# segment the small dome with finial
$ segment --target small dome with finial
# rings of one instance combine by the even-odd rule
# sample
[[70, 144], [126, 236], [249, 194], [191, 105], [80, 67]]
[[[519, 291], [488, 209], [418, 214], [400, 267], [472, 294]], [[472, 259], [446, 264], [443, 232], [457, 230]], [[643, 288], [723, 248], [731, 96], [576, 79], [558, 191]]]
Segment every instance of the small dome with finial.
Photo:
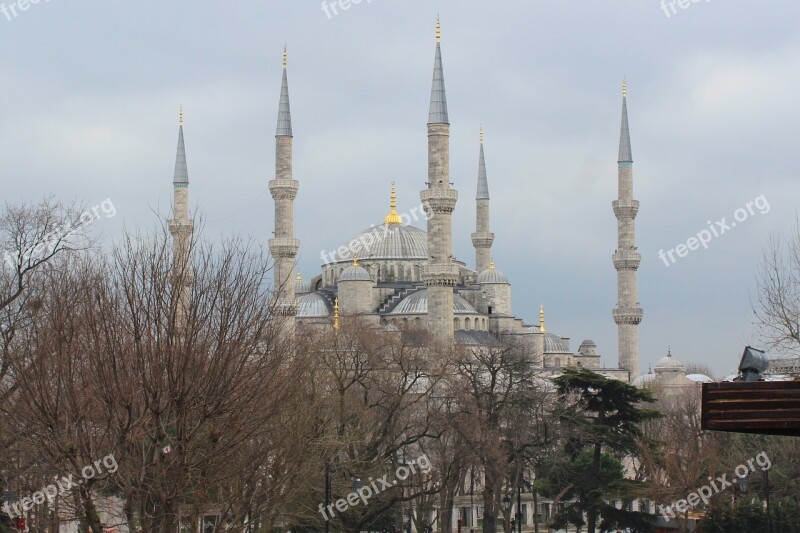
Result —
[[295, 284], [295, 294], [299, 295], [304, 294], [311, 292], [311, 286], [308, 281], [304, 281], [300, 272], [298, 272], [296, 277]]
[[510, 284], [507, 277], [499, 270], [495, 268], [494, 262], [492, 260], [488, 269], [478, 274], [477, 279], [477, 284]]
[[359, 265], [357, 259], [354, 259], [353, 264], [342, 272], [338, 280], [339, 282], [356, 281], [373, 281], [368, 271]]

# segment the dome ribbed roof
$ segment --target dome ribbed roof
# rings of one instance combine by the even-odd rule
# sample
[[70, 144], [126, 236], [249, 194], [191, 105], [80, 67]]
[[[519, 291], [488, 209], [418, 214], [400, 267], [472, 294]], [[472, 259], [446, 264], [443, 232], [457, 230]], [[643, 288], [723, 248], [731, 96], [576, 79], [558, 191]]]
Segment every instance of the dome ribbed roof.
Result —
[[660, 370], [673, 371], [686, 369], [680, 361], [673, 357], [669, 351], [667, 355], [659, 360], [655, 367], [656, 371]]
[[[395, 315], [410, 314], [427, 314], [428, 308], [428, 297], [427, 290], [423, 289], [415, 292], [407, 296], [397, 304], [397, 305], [389, 314]], [[453, 303], [454, 313], [459, 314], [478, 314], [472, 305], [459, 295], [454, 293], [453, 298]]]
[[691, 374], [684, 376], [688, 379], [694, 382], [701, 383], [712, 383], [715, 381], [708, 376], [704, 374]]
[[477, 284], [509, 284], [508, 278], [499, 270], [495, 268], [490, 268], [480, 273], [477, 277]]
[[298, 277], [295, 282], [295, 291], [296, 295], [305, 294], [311, 292], [311, 286], [310, 282], [302, 279], [303, 278]]
[[550, 333], [545, 333], [544, 338], [544, 349], [545, 353], [569, 353], [569, 346], [567, 341], [557, 335]]
[[360, 266], [356, 265], [352, 265], [344, 270], [341, 274], [339, 278], [339, 282], [346, 281], [373, 281], [367, 270]]
[[[410, 225], [396, 224], [381, 224], [381, 225], [364, 230], [345, 243], [346, 252], [341, 256], [337, 253], [334, 257], [334, 262], [345, 261], [352, 261], [356, 255], [358, 260], [401, 259], [428, 260], [427, 235], [425, 231]], [[351, 251], [351, 247], [355, 250], [355, 254]]]
[[298, 317], [306, 317], [310, 318], [315, 317], [328, 317], [330, 313], [326, 299], [316, 292], [312, 292], [303, 296], [299, 300], [297, 314]]
[[655, 374], [649, 373], [651, 374], [645, 374], [635, 379], [632, 383], [632, 385], [637, 386], [642, 386], [648, 383], [654, 382], [656, 378]]

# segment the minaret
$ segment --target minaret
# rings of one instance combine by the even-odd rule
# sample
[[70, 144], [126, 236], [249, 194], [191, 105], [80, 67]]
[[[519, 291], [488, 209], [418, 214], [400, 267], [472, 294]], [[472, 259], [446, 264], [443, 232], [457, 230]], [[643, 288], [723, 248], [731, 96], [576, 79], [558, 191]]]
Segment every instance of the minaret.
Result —
[[269, 188], [275, 204], [275, 223], [274, 238], [269, 240], [268, 245], [274, 260], [274, 290], [276, 302], [276, 313], [294, 319], [296, 312], [295, 285], [292, 276], [296, 254], [299, 248], [299, 240], [293, 237], [293, 205], [299, 186], [299, 182], [293, 179], [292, 168], [292, 130], [287, 75], [287, 53], [284, 47], [283, 56], [283, 71], [277, 123], [276, 138], [275, 179], [269, 182]]
[[618, 301], [617, 308], [613, 310], [613, 318], [618, 327], [619, 367], [629, 370], [631, 382], [639, 376], [639, 355], [638, 326], [643, 316], [643, 310], [639, 307], [636, 275], [641, 259], [635, 244], [634, 221], [639, 208], [639, 202], [633, 199], [633, 166], [627, 111], [627, 93], [625, 80], [623, 82], [622, 114], [618, 166], [618, 200], [612, 202], [613, 210], [618, 222], [618, 245], [613, 258], [614, 266], [618, 273]]
[[179, 129], [176, 159], [173, 182], [173, 218], [169, 220], [168, 226], [172, 236], [173, 254], [173, 261], [171, 269], [171, 276], [174, 289], [178, 294], [177, 325], [183, 328], [188, 310], [190, 294], [190, 289], [194, 276], [190, 259], [191, 242], [194, 224], [193, 220], [189, 217], [188, 196], [188, 190], [189, 182], [183, 130], [184, 115], [182, 105], [179, 115]]
[[491, 248], [494, 238], [494, 234], [490, 232], [490, 201], [483, 145], [484, 139], [483, 129], [481, 127], [480, 134], [480, 146], [476, 202], [476, 232], [471, 235], [472, 242], [476, 251], [476, 272], [481, 273], [490, 267]]
[[420, 195], [422, 203], [428, 206], [432, 215], [427, 221], [428, 263], [423, 270], [423, 279], [427, 288], [428, 302], [428, 327], [435, 340], [450, 345], [454, 339], [453, 308], [453, 289], [459, 278], [458, 266], [452, 260], [452, 225], [451, 220], [458, 196], [457, 191], [450, 187], [449, 164], [449, 124], [440, 47], [441, 37], [440, 23], [437, 17], [435, 61], [428, 122], [428, 188], [421, 191]]

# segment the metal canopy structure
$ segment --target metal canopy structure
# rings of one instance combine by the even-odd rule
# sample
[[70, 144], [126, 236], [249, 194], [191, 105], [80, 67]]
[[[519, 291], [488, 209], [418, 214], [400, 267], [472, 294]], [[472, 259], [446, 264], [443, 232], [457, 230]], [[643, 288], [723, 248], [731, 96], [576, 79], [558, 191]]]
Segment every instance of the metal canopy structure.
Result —
[[757, 382], [740, 382], [706, 383], [702, 384], [702, 429], [707, 430], [774, 435], [800, 436], [800, 381], [759, 381]]

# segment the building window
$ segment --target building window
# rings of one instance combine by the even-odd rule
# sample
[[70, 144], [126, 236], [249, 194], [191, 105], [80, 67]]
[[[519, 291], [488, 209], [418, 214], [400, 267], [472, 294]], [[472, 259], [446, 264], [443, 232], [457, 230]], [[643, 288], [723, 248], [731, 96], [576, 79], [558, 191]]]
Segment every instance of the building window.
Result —
[[203, 520], [202, 529], [203, 533], [215, 533], [217, 529], [219, 520], [219, 516], [215, 515], [204, 515]]
[[459, 330], [460, 328], [460, 319], [458, 318], [454, 318], [454, 330]]
[[465, 318], [465, 328], [466, 330], [470, 330], [470, 320], [469, 318]]

